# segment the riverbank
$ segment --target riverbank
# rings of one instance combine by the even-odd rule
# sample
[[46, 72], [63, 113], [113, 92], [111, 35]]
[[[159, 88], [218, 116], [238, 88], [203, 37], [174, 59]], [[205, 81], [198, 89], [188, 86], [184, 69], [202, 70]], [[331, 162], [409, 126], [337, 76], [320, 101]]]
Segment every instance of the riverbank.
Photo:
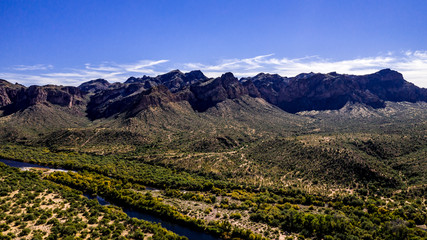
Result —
[[[177, 224], [160, 218], [154, 215], [147, 213], [140, 212], [130, 208], [123, 208], [120, 206], [114, 205], [121, 208], [129, 217], [147, 221], [160, 224], [163, 227], [169, 230], [178, 234], [186, 237], [190, 240], [197, 240], [201, 239], [208, 240], [219, 240], [219, 238], [213, 236], [203, 232], [197, 231], [188, 227]], [[0, 159], [0, 162], [4, 163], [9, 166], [13, 167], [17, 167], [23, 171], [27, 171], [33, 169], [38, 170], [42, 170], [44, 174], [49, 174], [55, 172], [67, 172], [70, 170], [60, 169], [56, 169], [40, 165], [22, 162], [10, 160]], [[92, 196], [88, 194], [83, 195], [89, 199], [96, 199], [99, 204], [104, 206], [112, 204], [100, 196]], [[152, 188], [148, 188], [149, 190], [154, 191], [158, 191], [158, 189]]]
[[0, 162], [0, 239], [32, 239], [36, 240], [45, 239], [93, 239], [146, 240], [150, 239], [167, 240], [183, 240], [187, 239], [163, 228], [159, 225], [129, 217], [119, 208], [112, 206], [102, 206], [96, 202], [82, 196], [80, 192], [54, 183], [41, 178], [39, 172], [27, 171], [19, 171]]

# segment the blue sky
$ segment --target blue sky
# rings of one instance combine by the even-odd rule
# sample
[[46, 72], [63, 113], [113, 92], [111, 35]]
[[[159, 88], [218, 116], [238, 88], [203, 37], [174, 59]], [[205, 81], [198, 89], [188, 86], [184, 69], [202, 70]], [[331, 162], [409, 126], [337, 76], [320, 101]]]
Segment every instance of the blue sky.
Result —
[[260, 72], [278, 73], [284, 76], [293, 76], [302, 72], [326, 72], [336, 71], [340, 73], [361, 74], [371, 73], [383, 68], [391, 68], [402, 72], [405, 78], [419, 86], [427, 87], [427, 0], [397, 1], [333, 1], [308, 1], [300, 0], [278, 1], [236, 1], [232, 0], [202, 1], [165, 1], [159, 0], [147, 1], [101, 1], [1, 0], [0, 5], [0, 78], [29, 85], [55, 84], [74, 85], [96, 78], [104, 78], [110, 81], [124, 81], [131, 76], [156, 75], [175, 69], [186, 71], [199, 69], [212, 78], [230, 70], [239, 77], [255, 75]]

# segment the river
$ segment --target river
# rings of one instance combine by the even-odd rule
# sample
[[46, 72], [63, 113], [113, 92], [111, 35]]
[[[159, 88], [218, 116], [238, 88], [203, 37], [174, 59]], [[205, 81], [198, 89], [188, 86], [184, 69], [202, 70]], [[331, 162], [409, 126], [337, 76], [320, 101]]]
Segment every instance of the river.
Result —
[[[188, 227], [179, 225], [169, 221], [165, 220], [153, 215], [136, 211], [130, 208], [126, 208], [122, 207], [122, 209], [129, 217], [133, 217], [147, 221], [159, 223], [165, 228], [180, 235], [185, 236], [190, 240], [218, 240], [220, 239], [206, 233], [193, 230]], [[91, 199], [95, 199], [102, 205], [110, 205], [111, 203], [99, 196], [92, 196], [85, 194], [85, 196]]]
[[[206, 233], [192, 229], [188, 227], [177, 224], [170, 221], [165, 220], [153, 215], [137, 211], [132, 209], [119, 206], [129, 217], [134, 217], [143, 220], [152, 222], [159, 223], [165, 228], [182, 236], [186, 237], [190, 240], [220, 240], [218, 238]], [[0, 159], [0, 162], [4, 163], [7, 165], [23, 169], [34, 168], [43, 168], [52, 170], [57, 171], [67, 171], [62, 169], [56, 169], [48, 167], [35, 164], [27, 163], [16, 161], [10, 160]], [[99, 196], [94, 197], [86, 194], [83, 195], [91, 199], [96, 198], [99, 204], [104, 205], [110, 205], [110, 203], [103, 198]], [[151, 189], [155, 190], [157, 189], [151, 188], [147, 188], [147, 191]]]
[[52, 169], [52, 168], [35, 164], [28, 163], [16, 161], [12, 160], [0, 159], [0, 162], [2, 162], [9, 166], [14, 167], [21, 168], [39, 168]]

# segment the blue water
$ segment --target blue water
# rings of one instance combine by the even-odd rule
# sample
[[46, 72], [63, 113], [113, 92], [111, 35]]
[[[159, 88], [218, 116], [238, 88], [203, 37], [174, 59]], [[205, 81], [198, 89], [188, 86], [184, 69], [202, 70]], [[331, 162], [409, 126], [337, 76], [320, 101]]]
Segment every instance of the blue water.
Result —
[[[219, 239], [209, 234], [192, 229], [188, 227], [179, 225], [175, 223], [161, 219], [153, 215], [136, 211], [132, 209], [128, 208], [121, 208], [128, 216], [143, 220], [152, 222], [159, 223], [165, 228], [182, 236], [186, 237], [190, 240], [219, 240]], [[51, 168], [39, 165], [10, 160], [0, 159], [0, 162], [2, 162], [9, 166], [21, 168], [26, 167], [34, 167], [51, 169]], [[99, 196], [92, 196], [88, 194], [84, 194], [84, 196], [90, 199], [96, 199], [100, 205], [106, 205], [112, 205], [103, 198]], [[147, 186], [146, 190], [159, 190], [154, 188], [148, 188]]]
[[[135, 217], [135, 218], [151, 222], [159, 223], [165, 228], [182, 236], [186, 236], [190, 240], [218, 240], [220, 239], [206, 233], [195, 230], [188, 227], [179, 225], [175, 223], [161, 219], [153, 215], [136, 211], [130, 208], [121, 208], [129, 217]], [[90, 199], [95, 199], [102, 205], [112, 205], [103, 198], [99, 196], [92, 196], [87, 194], [83, 194]]]
[[86, 197], [90, 199], [95, 199], [99, 202], [98, 203], [104, 206], [107, 205], [111, 205], [110, 203], [103, 198], [99, 196], [94, 196], [87, 194], [82, 194]]
[[129, 209], [124, 208], [123, 211], [131, 217], [136, 217], [134, 218], [142, 219], [147, 221], [159, 223], [165, 228], [180, 235], [185, 236], [190, 240], [217, 240], [220, 238], [217, 238], [211, 235], [191, 229], [188, 227], [178, 225], [168, 221], [163, 220], [149, 214], [146, 214]]
[[48, 167], [35, 164], [28, 163], [16, 161], [3, 159], [0, 159], [0, 162], [2, 162], [9, 166], [14, 167], [20, 168], [29, 167], [34, 167], [41, 168], [52, 169]]

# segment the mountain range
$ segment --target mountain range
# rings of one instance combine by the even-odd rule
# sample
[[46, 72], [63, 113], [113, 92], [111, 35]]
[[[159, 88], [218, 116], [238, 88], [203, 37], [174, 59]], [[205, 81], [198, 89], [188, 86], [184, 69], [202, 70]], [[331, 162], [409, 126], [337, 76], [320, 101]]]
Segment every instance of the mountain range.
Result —
[[261, 73], [256, 76], [238, 79], [230, 72], [216, 78], [208, 78], [200, 71], [182, 72], [178, 70], [154, 77], [131, 77], [122, 83], [111, 83], [103, 79], [88, 81], [76, 87], [50, 85], [29, 87], [0, 80], [0, 142], [7, 148], [8, 144], [46, 148], [50, 151], [85, 153], [99, 155], [120, 154], [152, 164], [166, 165], [178, 169], [240, 182], [262, 183], [267, 185], [280, 182], [284, 184], [303, 178], [314, 180], [322, 179], [326, 182], [348, 183], [354, 180], [365, 183], [371, 181], [389, 186], [399, 186], [405, 183], [425, 183], [427, 178], [425, 174], [426, 164], [427, 89], [420, 88], [404, 80], [403, 75], [388, 68], [375, 73], [361, 76], [332, 73], [304, 73], [290, 78], [272, 74]]
[[31, 106], [40, 104], [66, 107], [81, 106], [85, 108], [87, 117], [91, 120], [110, 117], [124, 112], [128, 116], [133, 116], [144, 109], [160, 106], [172, 102], [188, 102], [194, 111], [203, 112], [228, 99], [238, 99], [244, 96], [263, 99], [267, 102], [289, 113], [313, 110], [334, 110], [342, 108], [347, 102], [363, 104], [375, 108], [384, 108], [386, 101], [400, 102], [405, 101], [410, 102], [427, 101], [427, 89], [420, 88], [406, 81], [400, 73], [389, 69], [385, 69], [375, 73], [361, 76], [332, 73], [325, 74], [315, 73], [304, 73], [290, 78], [277, 75], [261, 73], [256, 76], [238, 79], [231, 73], [226, 73], [217, 78], [208, 78], [200, 71], [193, 71], [186, 73], [176, 70], [154, 77], [144, 76], [140, 78], [131, 77], [123, 83], [110, 83], [106, 80], [99, 79], [86, 82], [77, 87], [48, 85], [26, 87], [19, 84], [12, 84], [4, 80], [0, 80], [0, 107], [3, 116], [21, 111]]

